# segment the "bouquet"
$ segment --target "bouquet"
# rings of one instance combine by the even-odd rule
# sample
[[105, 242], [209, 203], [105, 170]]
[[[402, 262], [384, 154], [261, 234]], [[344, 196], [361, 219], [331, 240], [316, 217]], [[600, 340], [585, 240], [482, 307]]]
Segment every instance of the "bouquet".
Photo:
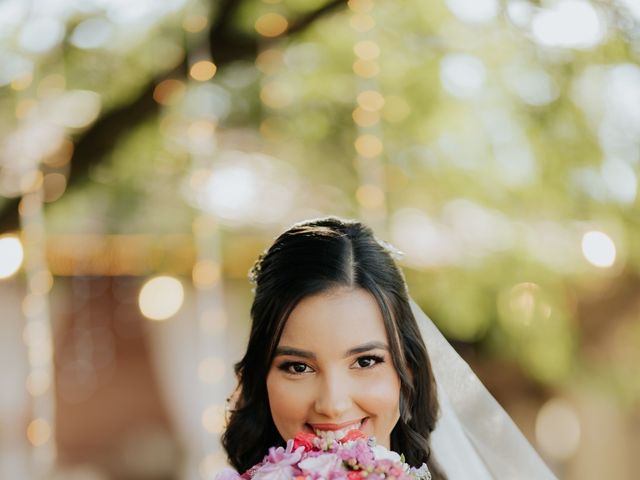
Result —
[[425, 463], [419, 468], [412, 467], [404, 462], [404, 457], [377, 444], [373, 437], [369, 438], [359, 430], [351, 430], [341, 440], [322, 438], [310, 433], [299, 432], [294, 439], [288, 441], [286, 447], [271, 447], [262, 461], [241, 475], [230, 467], [216, 475], [216, 480], [379, 480], [385, 479], [408, 480], [431, 480], [431, 475]]

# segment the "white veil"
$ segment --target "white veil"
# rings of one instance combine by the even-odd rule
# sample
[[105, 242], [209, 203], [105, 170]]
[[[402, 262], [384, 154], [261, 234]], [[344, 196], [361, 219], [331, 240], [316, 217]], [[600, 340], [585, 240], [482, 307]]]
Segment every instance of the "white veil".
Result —
[[556, 478], [503, 409], [478, 379], [469, 366], [457, 353], [417, 304], [411, 299], [411, 307], [419, 326], [429, 354], [437, 385], [441, 414], [431, 440], [432, 448], [436, 459], [450, 480], [551, 480]]

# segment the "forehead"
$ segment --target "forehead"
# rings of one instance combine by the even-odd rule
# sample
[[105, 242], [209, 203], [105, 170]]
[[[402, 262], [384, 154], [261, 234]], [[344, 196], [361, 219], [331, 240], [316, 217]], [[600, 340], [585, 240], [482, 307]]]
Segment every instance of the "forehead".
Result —
[[329, 351], [338, 350], [342, 352], [356, 345], [372, 341], [378, 341], [387, 343], [387, 336], [381, 311], [374, 296], [366, 290], [342, 288], [304, 298], [294, 309], [287, 320], [280, 340], [279, 345], [293, 346], [314, 351]]

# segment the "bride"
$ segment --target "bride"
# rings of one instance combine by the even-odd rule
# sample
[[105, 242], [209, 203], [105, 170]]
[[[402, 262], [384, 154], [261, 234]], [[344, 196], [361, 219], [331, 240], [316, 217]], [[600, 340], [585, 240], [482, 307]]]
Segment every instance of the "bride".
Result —
[[404, 278], [394, 261], [391, 248], [375, 238], [371, 230], [361, 223], [331, 217], [298, 223], [280, 235], [250, 270], [255, 288], [255, 297], [251, 308], [252, 326], [246, 353], [235, 369], [238, 385], [222, 442], [232, 466], [241, 474], [260, 461], [271, 446], [281, 445], [301, 431], [339, 439], [353, 428], [375, 438], [378, 444], [403, 454], [407, 463], [416, 467], [426, 462], [433, 479], [551, 479], [555, 478], [500, 407], [416, 304], [410, 300]]

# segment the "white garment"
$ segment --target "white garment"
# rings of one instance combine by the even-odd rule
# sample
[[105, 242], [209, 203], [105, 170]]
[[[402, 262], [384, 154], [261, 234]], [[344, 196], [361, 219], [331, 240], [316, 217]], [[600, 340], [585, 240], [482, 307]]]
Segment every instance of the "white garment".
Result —
[[437, 384], [441, 415], [432, 436], [432, 448], [436, 459], [451, 480], [557, 480], [505, 411], [482, 384], [465, 361], [461, 358], [419, 306], [411, 299], [411, 307], [419, 326], [428, 351]]

